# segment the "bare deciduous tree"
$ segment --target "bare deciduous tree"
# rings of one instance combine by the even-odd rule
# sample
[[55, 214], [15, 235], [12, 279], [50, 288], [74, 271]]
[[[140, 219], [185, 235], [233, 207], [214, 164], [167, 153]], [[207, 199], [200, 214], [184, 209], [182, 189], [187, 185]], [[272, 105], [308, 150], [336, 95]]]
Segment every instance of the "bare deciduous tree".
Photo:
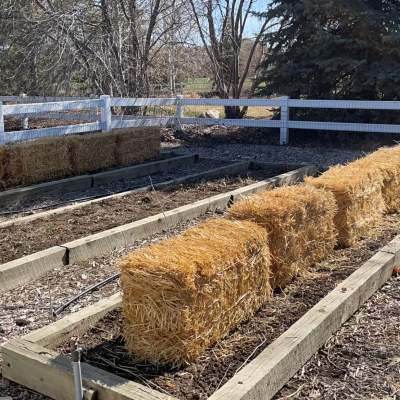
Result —
[[[46, 71], [47, 77], [52, 74], [60, 81], [64, 79], [69, 80], [73, 75], [90, 84], [97, 92], [119, 97], [149, 97], [150, 86], [159, 81], [158, 60], [163, 52], [172, 54], [175, 48], [187, 45], [185, 41], [189, 37], [191, 12], [184, 0], [50, 0], [19, 1], [15, 2], [10, 0], [8, 7], [0, 6], [0, 12], [8, 17], [0, 21], [1, 27], [0, 40], [8, 43], [14, 51], [8, 53], [8, 62], [18, 64], [17, 72], [27, 71], [28, 63], [35, 69], [35, 62], [41, 65], [36, 71]], [[38, 91], [29, 86], [28, 90], [34, 95]], [[177, 73], [171, 60], [172, 76]], [[41, 80], [37, 73], [30, 81]], [[17, 48], [20, 55], [16, 58]]]
[[[191, 7], [202, 42], [212, 65], [216, 89], [221, 98], [239, 98], [242, 92], [252, 64], [253, 59], [264, 33], [275, 24], [268, 25], [270, 21], [266, 19], [264, 20], [252, 39], [252, 46], [241, 70], [240, 65], [240, 59], [243, 53], [243, 43], [245, 39], [246, 30], [252, 17], [257, 0], [190, 0]], [[225, 107], [225, 114], [227, 118], [241, 118], [247, 113], [247, 108], [233, 107]], [[250, 91], [254, 91], [254, 85]]]

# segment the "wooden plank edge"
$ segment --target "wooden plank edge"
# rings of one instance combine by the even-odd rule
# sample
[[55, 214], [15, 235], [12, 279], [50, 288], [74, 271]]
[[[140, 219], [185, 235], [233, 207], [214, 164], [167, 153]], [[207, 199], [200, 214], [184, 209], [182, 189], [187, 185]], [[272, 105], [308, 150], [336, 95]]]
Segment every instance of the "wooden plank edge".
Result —
[[166, 229], [166, 225], [170, 227], [175, 225], [200, 216], [210, 211], [214, 211], [218, 208], [226, 209], [231, 203], [241, 197], [267, 189], [271, 187], [284, 185], [304, 180], [304, 176], [316, 174], [317, 170], [316, 166], [307, 166], [294, 171], [276, 176], [233, 191], [218, 195], [187, 205], [137, 221], [114, 228], [61, 245], [68, 249], [69, 263], [71, 264], [91, 258], [109, 252], [118, 247], [120, 247], [162, 231]]
[[[58, 208], [56, 209], [38, 213], [31, 215], [10, 220], [0, 223], [0, 229], [29, 222], [41, 218], [45, 218], [52, 215], [60, 214], [91, 204], [114, 198], [117, 198], [140, 192], [142, 190], [147, 191], [151, 189], [151, 185], [143, 188], [135, 189], [113, 195], [106, 196], [99, 199], [95, 199], [80, 203]], [[20, 191], [31, 190], [33, 191], [44, 185], [54, 184], [61, 185], [60, 181], [56, 181], [52, 182], [49, 182], [42, 184], [22, 188], [14, 189], [4, 192], [0, 192], [0, 205], [6, 205], [1, 203], [1, 197], [7, 194], [12, 197], [14, 192], [17, 193]], [[77, 188], [80, 189], [94, 187], [94, 181], [93, 177], [98, 174], [91, 175], [87, 175], [69, 178], [61, 181], [70, 181], [79, 179], [89, 182], [84, 186]], [[198, 159], [198, 154], [183, 155], [185, 156], [180, 155], [170, 159], [157, 161], [153, 163], [159, 163], [176, 160], [188, 160], [192, 163], [196, 163]], [[159, 171], [161, 172], [170, 170], [169, 168]], [[139, 165], [142, 167], [152, 163]], [[111, 172], [120, 171], [121, 169], [111, 171]], [[137, 165], [132, 167], [125, 167], [128, 168], [138, 167]], [[50, 193], [41, 193], [45, 195]], [[6, 204], [8, 204], [15, 201], [11, 201]]]
[[0, 265], [0, 294], [1, 294], [14, 289], [17, 287], [27, 284], [38, 277], [55, 268], [62, 267], [67, 264], [67, 249], [59, 246], [55, 246], [48, 249], [20, 258]]
[[339, 285], [283, 334], [271, 344], [258, 356], [232, 378], [220, 389], [211, 396], [209, 400], [270, 400], [329, 338], [348, 319], [389, 279], [395, 265], [399, 265], [400, 257], [400, 236], [398, 236]]
[[[14, 339], [3, 346], [2, 354], [3, 360], [3, 376], [10, 380], [57, 400], [70, 400], [75, 399], [74, 377], [72, 371], [71, 359], [54, 351], [22, 339]], [[177, 400], [171, 396], [162, 393], [140, 384], [130, 381], [87, 364], [81, 362], [82, 378], [84, 386], [97, 390], [98, 400]]]
[[[152, 190], [152, 186], [148, 185], [141, 188], [130, 190], [125, 192], [107, 196], [97, 199], [92, 200], [47, 211], [28, 216], [10, 220], [0, 223], [0, 230], [11, 226], [24, 224], [42, 218], [46, 218], [52, 215], [62, 214], [88, 205], [111, 199], [119, 198], [138, 193]], [[207, 177], [223, 175], [229, 173], [235, 173], [244, 171], [244, 162], [239, 163], [206, 171], [200, 173], [188, 175], [183, 177], [170, 180], [154, 184], [155, 189], [160, 189], [166, 186], [184, 182], [193, 179], [199, 179], [203, 177]], [[243, 165], [243, 168], [239, 167]]]
[[[119, 293], [108, 298], [104, 299], [73, 314], [63, 318], [51, 324], [24, 336], [25, 340], [44, 346], [51, 346], [53, 347], [64, 341], [66, 337], [72, 333], [72, 330], [79, 335], [85, 332], [107, 313], [121, 305], [121, 297]], [[236, 196], [238, 199], [243, 193], [243, 188], [237, 190], [238, 194]], [[251, 190], [257, 190], [254, 186]]]
[[12, 189], [0, 192], [0, 205], [4, 206], [20, 202], [22, 201], [34, 199], [46, 195], [50, 195], [58, 193], [64, 193], [68, 191], [88, 189], [93, 186], [93, 181], [92, 176], [85, 174], [87, 175], [82, 175], [49, 182], [42, 183], [35, 185]]
[[299, 163], [291, 163], [273, 162], [255, 161], [251, 161], [251, 168], [258, 168], [262, 169], [275, 168], [285, 168], [287, 172], [292, 170], [301, 168], [310, 164], [305, 162]]
[[[17, 287], [28, 283], [42, 276], [47, 272], [57, 267], [88, 259], [94, 256], [107, 253], [117, 247], [123, 246], [137, 240], [159, 232], [165, 229], [165, 221], [164, 214], [159, 214], [115, 228], [49, 249], [0, 265], [0, 293], [4, 293]], [[242, 188], [206, 199], [165, 212], [165, 216], [169, 227], [202, 215], [209, 211], [214, 211], [218, 208], [226, 208], [234, 201], [250, 194], [265, 190], [271, 187], [292, 183], [303, 180], [305, 176], [315, 174], [317, 170], [315, 166], [308, 166]], [[59, 261], [54, 262], [46, 252], [56, 250], [60, 251]], [[3, 271], [3, 279], [1, 279]]]
[[89, 330], [102, 318], [111, 311], [121, 306], [121, 293], [116, 293], [116, 294], [101, 300], [76, 312], [64, 317], [59, 320], [41, 328], [24, 336], [23, 339], [27, 341], [41, 346], [53, 348], [59, 345], [71, 336], [76, 335], [80, 336]]

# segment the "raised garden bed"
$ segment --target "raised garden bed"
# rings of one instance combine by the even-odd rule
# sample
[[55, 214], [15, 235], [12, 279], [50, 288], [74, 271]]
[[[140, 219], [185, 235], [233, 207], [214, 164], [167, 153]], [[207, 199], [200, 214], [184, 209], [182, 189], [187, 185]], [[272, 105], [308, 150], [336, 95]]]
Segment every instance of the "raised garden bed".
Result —
[[[160, 207], [161, 213], [139, 220], [81, 238], [67, 243], [63, 243], [15, 260], [0, 265], [0, 293], [4, 293], [31, 282], [56, 268], [61, 268], [67, 265], [72, 265], [78, 262], [100, 256], [119, 247], [129, 245], [136, 240], [144, 238], [164, 230], [168, 230], [177, 224], [188, 221], [210, 212], [226, 209], [231, 203], [244, 196], [277, 186], [296, 183], [303, 180], [305, 176], [317, 174], [316, 166], [302, 166], [301, 168], [233, 190], [197, 201], [193, 203], [166, 211]], [[271, 164], [257, 166], [262, 169], [270, 168]], [[245, 162], [245, 167], [247, 170], [249, 163]], [[213, 174], [219, 170], [211, 170]]]
[[[208, 352], [198, 362], [178, 371], [168, 370], [156, 371], [153, 367], [132, 364], [121, 347], [118, 326], [120, 297], [116, 295], [49, 326], [6, 345], [4, 351], [4, 373], [6, 377], [58, 399], [73, 391], [70, 361], [52, 349], [66, 349], [62, 344], [72, 334], [83, 334], [83, 343], [93, 347], [88, 355], [101, 369], [87, 365], [83, 365], [84, 383], [98, 390], [100, 398], [131, 399], [135, 398], [162, 399], [172, 398], [205, 399], [211, 395], [213, 399], [270, 399], [299, 368], [329, 337], [348, 318], [389, 278], [394, 267], [399, 260], [400, 250], [400, 241], [398, 237], [368, 261], [377, 250], [399, 233], [400, 215], [386, 216], [383, 224], [374, 229], [372, 237], [362, 240], [356, 248], [335, 251], [328, 259], [320, 263], [308, 274], [294, 281], [281, 293], [277, 293], [255, 317], [241, 326]], [[108, 369], [114, 373], [125, 374], [122, 378], [104, 371]], [[133, 374], [139, 383], [130, 380]], [[276, 339], [273, 343], [258, 356], [261, 351]], [[328, 293], [327, 297], [317, 302]]]
[[138, 220], [219, 194], [228, 192], [277, 175], [283, 172], [281, 168], [270, 169], [250, 170], [236, 175], [205, 181], [194, 181], [170, 186], [155, 192], [138, 193], [112, 199], [108, 199], [69, 211], [65, 213], [52, 215], [20, 225], [9, 226], [0, 230], [0, 263], [5, 263], [51, 247]]

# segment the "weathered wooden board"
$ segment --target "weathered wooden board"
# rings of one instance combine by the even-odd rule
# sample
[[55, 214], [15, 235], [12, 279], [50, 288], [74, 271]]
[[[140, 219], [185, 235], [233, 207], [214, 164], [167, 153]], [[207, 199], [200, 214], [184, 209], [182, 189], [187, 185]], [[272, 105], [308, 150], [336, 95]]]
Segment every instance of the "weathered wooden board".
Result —
[[[75, 390], [72, 370], [71, 359], [56, 352], [22, 339], [15, 339], [3, 347], [3, 375], [13, 381], [21, 384], [57, 400], [75, 400]], [[85, 386], [97, 390], [98, 400], [177, 400], [172, 397], [156, 391], [150, 388], [106, 372], [82, 362], [82, 381]]]
[[[252, 400], [271, 399], [290, 378], [360, 306], [390, 278], [394, 267], [400, 264], [400, 236], [398, 236], [348, 278], [340, 284], [297, 322], [212, 396], [209, 400]], [[28, 335], [21, 339], [12, 340], [3, 347], [3, 373], [5, 377], [59, 400], [70, 400], [74, 399], [70, 360], [42, 346], [55, 346], [68, 336], [86, 331], [108, 312], [120, 305], [120, 298], [118, 294], [85, 309]], [[99, 399], [131, 400], [138, 399], [173, 399], [166, 395], [84, 364], [82, 369], [85, 386], [98, 390]]]
[[312, 356], [347, 319], [357, 311], [366, 300], [371, 296], [390, 278], [394, 266], [399, 265], [400, 257], [400, 236], [398, 236], [348, 278], [340, 284], [275, 341], [256, 358], [240, 371], [209, 399], [212, 400], [270, 400]]

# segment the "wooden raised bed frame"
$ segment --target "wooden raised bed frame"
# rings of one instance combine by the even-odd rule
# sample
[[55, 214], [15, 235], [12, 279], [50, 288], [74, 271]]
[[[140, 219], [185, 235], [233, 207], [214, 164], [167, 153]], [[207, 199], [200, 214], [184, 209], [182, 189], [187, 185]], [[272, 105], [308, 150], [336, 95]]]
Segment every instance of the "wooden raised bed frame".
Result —
[[[398, 236], [376, 254], [326, 296], [252, 361], [209, 398], [209, 400], [270, 400], [344, 322], [364, 304], [390, 277], [394, 267], [399, 265], [400, 257], [400, 236]], [[3, 347], [3, 373], [4, 377], [58, 400], [73, 400], [75, 395], [71, 363], [71, 359], [47, 348], [56, 346], [72, 335], [81, 335], [89, 330], [92, 326], [109, 312], [121, 305], [121, 298], [118, 293], [112, 296], [39, 330], [29, 334], [20, 339], [12, 340]], [[175, 398], [83, 363], [82, 370], [84, 385], [97, 391], [98, 400], [155, 400], [174, 400]]]
[[[241, 162], [236, 164], [207, 171], [197, 175], [208, 176], [217, 176], [245, 171], [252, 165], [261, 168], [298, 166], [298, 169], [228, 192], [220, 194], [183, 206], [130, 223], [113, 228], [63, 244], [20, 258], [0, 265], [0, 294], [9, 291], [26, 284], [42, 276], [47, 272], [55, 268], [68, 265], [107, 253], [117, 247], [123, 246], [161, 231], [165, 228], [165, 222], [170, 226], [201, 216], [209, 211], [214, 211], [218, 208], [224, 209], [239, 198], [273, 187], [303, 181], [305, 176], [314, 176], [318, 170], [316, 166], [305, 166], [301, 164], [294, 165], [290, 164]], [[154, 186], [160, 188], [172, 183], [189, 179], [193, 175], [166, 182], [162, 182]]]

